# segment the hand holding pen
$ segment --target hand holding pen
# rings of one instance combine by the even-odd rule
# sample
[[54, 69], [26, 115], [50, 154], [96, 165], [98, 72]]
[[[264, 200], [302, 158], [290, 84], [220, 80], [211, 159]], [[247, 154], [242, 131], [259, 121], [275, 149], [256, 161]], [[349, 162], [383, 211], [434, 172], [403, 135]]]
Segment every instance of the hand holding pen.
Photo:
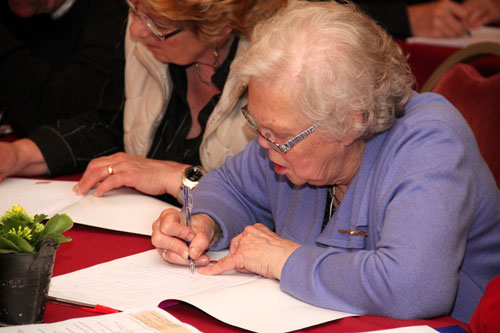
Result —
[[[191, 228], [191, 217], [192, 203], [192, 199], [191, 192], [188, 186], [184, 186], [184, 205], [183, 209], [185, 214], [186, 225]], [[192, 275], [193, 273], [194, 275], [195, 264], [193, 259], [189, 256], [188, 257], [189, 263]], [[189, 249], [190, 243], [190, 242], [187, 243]]]
[[164, 210], [153, 224], [152, 228], [153, 230], [151, 239], [152, 243], [157, 249], [162, 258], [166, 261], [173, 264], [186, 265], [186, 259], [194, 259], [193, 272], [195, 267], [207, 266], [210, 262], [210, 257], [204, 252], [209, 248], [210, 244], [214, 244], [219, 238], [221, 234], [218, 226], [213, 219], [204, 214], [199, 214], [193, 215], [191, 210], [193, 203], [188, 192], [188, 204], [185, 206], [189, 208], [189, 228], [187, 225], [186, 216], [184, 207], [180, 212], [178, 209], [171, 208]]

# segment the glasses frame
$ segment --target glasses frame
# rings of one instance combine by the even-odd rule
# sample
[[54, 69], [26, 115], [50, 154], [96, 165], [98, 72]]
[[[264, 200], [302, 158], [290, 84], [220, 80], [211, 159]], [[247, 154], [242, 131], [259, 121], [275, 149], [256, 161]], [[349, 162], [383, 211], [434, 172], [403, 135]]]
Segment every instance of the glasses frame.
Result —
[[126, 0], [127, 3], [129, 7], [129, 11], [130, 11], [139, 18], [144, 25], [146, 25], [151, 32], [156, 37], [160, 40], [163, 41], [174, 36], [175, 35], [183, 31], [183, 29], [181, 28], [174, 30], [169, 33], [165, 34], [162, 34], [159, 30], [159, 29], [155, 24], [153, 20], [148, 15], [144, 13], [140, 13], [137, 9], [137, 6], [133, 4], [131, 0]]
[[244, 105], [241, 109], [243, 115], [251, 127], [255, 129], [261, 137], [263, 137], [275, 151], [285, 154], [292, 148], [297, 144], [303, 140], [308, 136], [315, 131], [320, 124], [318, 123], [314, 124], [308, 128], [292, 138], [283, 144], [279, 144], [273, 141], [267, 137], [261, 132], [257, 123], [251, 115], [248, 110], [248, 105]]

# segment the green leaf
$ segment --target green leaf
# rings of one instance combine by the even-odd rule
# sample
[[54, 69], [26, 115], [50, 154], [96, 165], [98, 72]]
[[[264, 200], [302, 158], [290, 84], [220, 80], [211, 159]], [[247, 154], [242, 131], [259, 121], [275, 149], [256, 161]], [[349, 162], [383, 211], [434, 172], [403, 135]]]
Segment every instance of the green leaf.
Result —
[[49, 238], [53, 239], [58, 243], [71, 241], [71, 237], [65, 237], [60, 233], [69, 229], [73, 226], [73, 222], [70, 217], [65, 214], [56, 214], [45, 224], [45, 228], [39, 235], [33, 243], [34, 248], [38, 251], [41, 245], [45, 239]]
[[34, 248], [30, 245], [30, 243], [21, 237], [18, 236], [13, 234], [7, 234], [5, 238], [15, 244], [15, 245], [19, 250], [19, 252], [30, 253], [34, 252]]
[[56, 233], [61, 233], [69, 229], [73, 226], [73, 222], [70, 217], [65, 214], [56, 214], [46, 223], [44, 231], [42, 233], [42, 238], [45, 239], [47, 234]]
[[38, 223], [44, 220], [47, 216], [48, 215], [42, 214], [36, 214], [33, 219], [34, 219], [33, 224]]
[[45, 239], [52, 239], [56, 241], [58, 243], [68, 242], [72, 240], [72, 238], [70, 237], [66, 237], [63, 235], [59, 233], [51, 233], [46, 236]]
[[[13, 242], [9, 240], [4, 237], [0, 237], [0, 251], [6, 251], [21, 252], [19, 248]], [[3, 253], [13, 253], [11, 252], [0, 252]]]
[[19, 253], [19, 251], [12, 250], [8, 250], [2, 249], [0, 247], [0, 254], [6, 254], [15, 253]]

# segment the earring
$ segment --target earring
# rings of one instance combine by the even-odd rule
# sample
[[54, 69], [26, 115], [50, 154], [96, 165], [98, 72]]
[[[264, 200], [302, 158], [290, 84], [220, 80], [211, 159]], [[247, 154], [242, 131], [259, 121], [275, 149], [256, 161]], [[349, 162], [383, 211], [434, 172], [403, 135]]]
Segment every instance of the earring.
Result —
[[215, 71], [219, 66], [219, 56], [218, 47], [215, 47], [213, 54], [214, 56], [214, 62], [212, 66], [213, 66], [214, 70]]

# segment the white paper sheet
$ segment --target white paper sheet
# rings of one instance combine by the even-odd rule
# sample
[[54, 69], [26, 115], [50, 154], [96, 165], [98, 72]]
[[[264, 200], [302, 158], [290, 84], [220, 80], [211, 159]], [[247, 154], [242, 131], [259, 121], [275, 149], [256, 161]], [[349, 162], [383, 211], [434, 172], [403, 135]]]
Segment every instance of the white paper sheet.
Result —
[[464, 47], [475, 43], [484, 42], [495, 42], [500, 43], [500, 28], [490, 27], [481, 27], [476, 29], [470, 30], [470, 36], [467, 35], [462, 37], [450, 38], [435, 38], [413, 37], [408, 38], [407, 41], [409, 43], [417, 43], [426, 44], [447, 46], [454, 47]]
[[[54, 277], [51, 282], [48, 296], [57, 298], [107, 306], [122, 310], [135, 310], [154, 306], [167, 299], [178, 299], [194, 305], [218, 319], [232, 325], [259, 332], [284, 332], [294, 330], [353, 315], [346, 313], [323, 309], [300, 301], [282, 292], [277, 281], [235, 272], [218, 276], [205, 276], [197, 273], [193, 275], [187, 267], [171, 265], [163, 261], [154, 249], [135, 255], [119, 259], [68, 274]], [[208, 253], [213, 260], [221, 259], [228, 251]]]
[[163, 210], [169, 208], [177, 208], [167, 203], [155, 198], [140, 193], [130, 188], [120, 188], [107, 193], [102, 197], [96, 197], [89, 195], [74, 203], [64, 208], [62, 211], [72, 218], [75, 222], [83, 224], [108, 229], [151, 236], [152, 232], [152, 224], [160, 215]]
[[[156, 250], [151, 250], [145, 252], [111, 261], [67, 274], [53, 277], [50, 284], [48, 297], [77, 301], [85, 303], [103, 305], [124, 311], [134, 311], [155, 306], [166, 299], [180, 299], [184, 296], [191, 294], [250, 281], [257, 278], [257, 275], [241, 274], [236, 272], [215, 276], [205, 276], [197, 273], [192, 274], [188, 267], [169, 264], [162, 259]], [[226, 251], [209, 253], [212, 259], [217, 260], [225, 256]]]
[[73, 219], [76, 223], [114, 230], [146, 235], [152, 235], [152, 223], [159, 217], [162, 210], [169, 208], [177, 208], [167, 203], [129, 188], [121, 188], [108, 192], [102, 197], [94, 197], [91, 192], [85, 196], [77, 196], [72, 189], [77, 182], [69, 181], [43, 180], [16, 178], [8, 178], [0, 183], [0, 212], [3, 212], [14, 204], [18, 204], [25, 208], [30, 215], [42, 213], [51, 216], [57, 213], [65, 213]]
[[53, 215], [65, 207], [83, 198], [83, 196], [76, 195], [72, 190], [73, 186], [78, 182], [68, 181], [41, 180], [18, 178], [7, 178], [0, 183], [0, 214], [11, 208], [12, 205], [17, 204], [25, 208], [29, 215], [39, 214], [43, 213], [49, 216]]
[[133, 313], [117, 313], [100, 316], [73, 319], [56, 323], [48, 324], [25, 325], [0, 328], [0, 332], [5, 333], [91, 333], [114, 332], [141, 333], [178, 333], [201, 332], [190, 325], [183, 323], [168, 313], [160, 309], [155, 308]]
[[206, 292], [201, 295], [197, 294], [186, 296], [180, 299], [196, 306], [212, 316], [234, 326], [238, 326], [253, 331], [262, 333], [287, 332], [354, 315], [348, 313], [320, 308], [301, 301], [281, 291], [278, 281], [264, 278], [260, 278], [251, 282], [231, 287]]

